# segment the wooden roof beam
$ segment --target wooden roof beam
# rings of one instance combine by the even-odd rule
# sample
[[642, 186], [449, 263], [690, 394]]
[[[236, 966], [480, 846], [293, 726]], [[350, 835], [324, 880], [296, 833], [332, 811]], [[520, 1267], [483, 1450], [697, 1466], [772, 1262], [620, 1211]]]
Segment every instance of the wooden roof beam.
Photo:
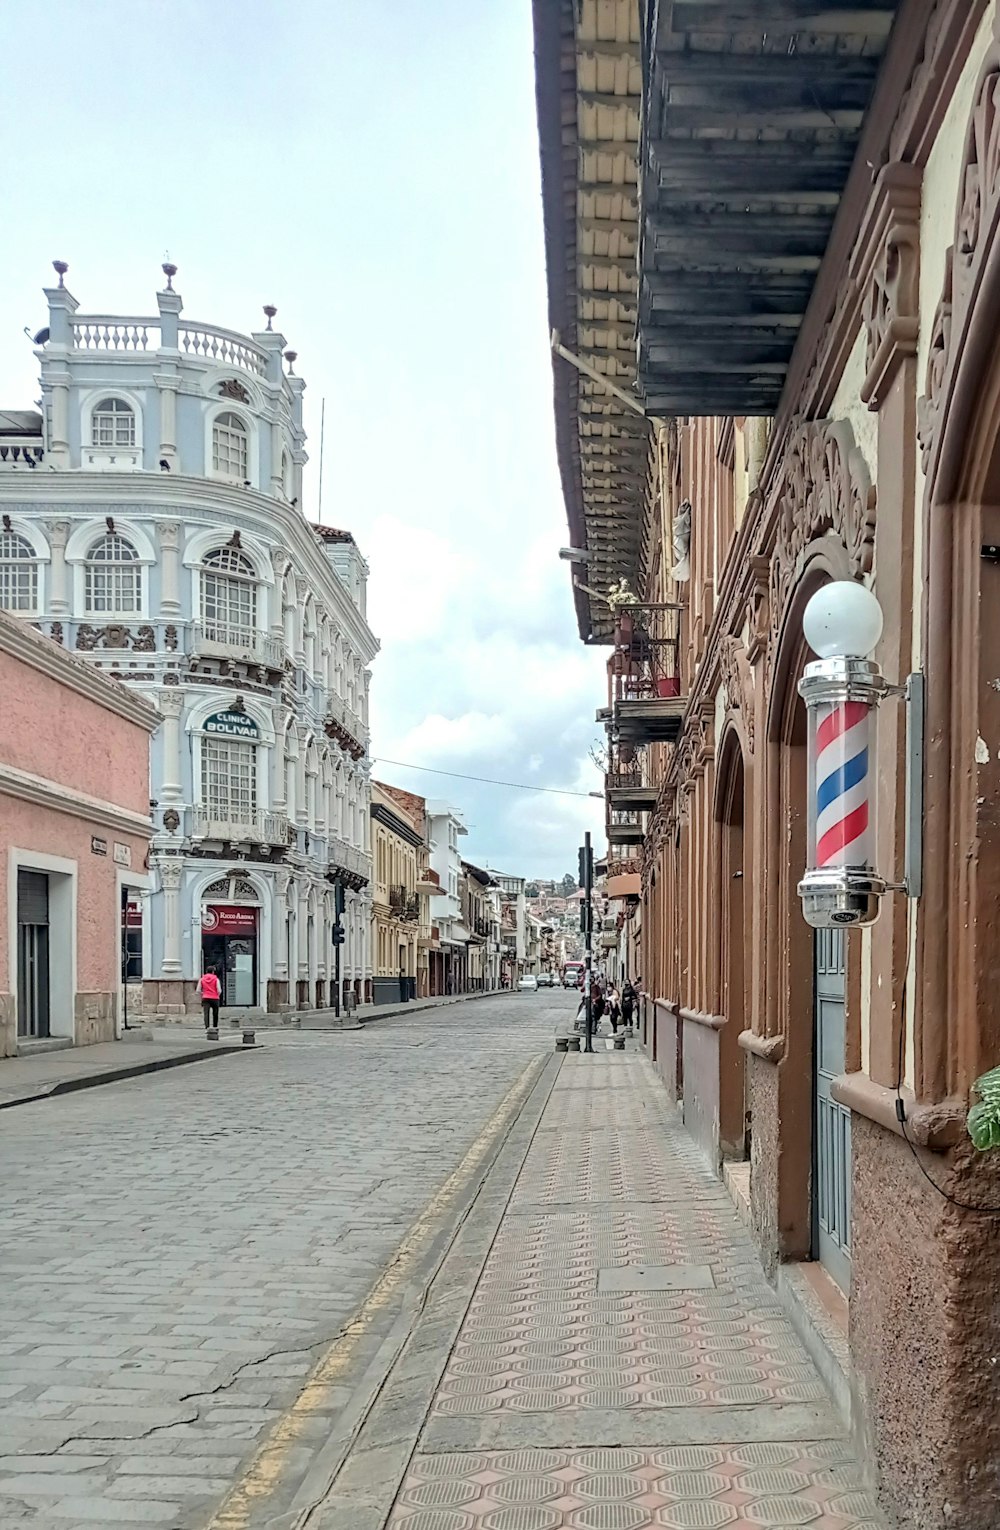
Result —
[[727, 48], [693, 51], [685, 45], [682, 51], [657, 46], [654, 68], [654, 83], [671, 87], [676, 83], [704, 82], [713, 86], [720, 104], [729, 105], [730, 85], [738, 81], [753, 85], [763, 93], [762, 105], [767, 106], [766, 93], [772, 84], [782, 85], [794, 80], [800, 89], [836, 91], [849, 84], [873, 86], [882, 60], [875, 54], [837, 54], [786, 50], [736, 52]]
[[745, 29], [762, 29], [773, 35], [788, 32], [806, 32], [820, 35], [886, 37], [890, 31], [896, 7], [890, 0], [786, 0], [673, 0], [673, 5], [662, 13], [657, 44], [669, 31], [676, 35], [683, 32], [713, 33], [730, 36]]
[[828, 108], [797, 101], [786, 104], [768, 103], [748, 116], [746, 112], [728, 112], [714, 104], [680, 104], [671, 99], [665, 111], [664, 126], [667, 132], [674, 131], [697, 132], [701, 129], [729, 132], [766, 131], [828, 130], [832, 128], [853, 133], [860, 128], [865, 113], [860, 106], [843, 107], [832, 105]]

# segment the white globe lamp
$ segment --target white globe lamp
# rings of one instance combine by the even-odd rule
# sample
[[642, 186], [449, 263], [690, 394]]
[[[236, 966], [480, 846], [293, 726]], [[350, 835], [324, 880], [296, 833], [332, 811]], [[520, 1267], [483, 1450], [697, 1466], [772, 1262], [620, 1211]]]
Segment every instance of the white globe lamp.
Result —
[[822, 586], [810, 599], [803, 615], [803, 630], [810, 647], [822, 660], [838, 657], [867, 658], [880, 640], [883, 628], [883, 614], [877, 598], [863, 585], [851, 580], [836, 580]]

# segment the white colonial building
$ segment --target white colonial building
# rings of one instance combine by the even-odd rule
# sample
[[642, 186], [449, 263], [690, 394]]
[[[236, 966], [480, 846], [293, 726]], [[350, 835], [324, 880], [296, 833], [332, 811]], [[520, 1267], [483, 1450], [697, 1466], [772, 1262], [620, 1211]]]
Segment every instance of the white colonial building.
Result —
[[[125, 913], [132, 1006], [170, 1017], [196, 1007], [196, 981], [206, 964], [222, 970], [225, 1005], [249, 1014], [330, 1007], [339, 996], [370, 996], [368, 669], [378, 647], [365, 618], [366, 565], [349, 533], [310, 524], [299, 509], [306, 452], [295, 355], [272, 325], [250, 337], [184, 320], [169, 265], [155, 317], [82, 316], [56, 262], [60, 285], [46, 291], [50, 322], [34, 339], [41, 372], [41, 411], [0, 414], [0, 603], [108, 673], [147, 692], [164, 716], [151, 753], [152, 892]], [[334, 944], [337, 901], [344, 896], [343, 945]]]

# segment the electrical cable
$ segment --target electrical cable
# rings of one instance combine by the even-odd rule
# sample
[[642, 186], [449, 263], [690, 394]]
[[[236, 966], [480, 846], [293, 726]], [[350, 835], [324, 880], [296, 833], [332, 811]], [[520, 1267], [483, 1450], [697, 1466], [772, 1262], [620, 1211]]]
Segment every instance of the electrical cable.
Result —
[[908, 917], [906, 955], [902, 988], [901, 1020], [899, 1034], [895, 1111], [902, 1135], [918, 1167], [930, 1186], [944, 1199], [958, 1208], [991, 1217], [1000, 1217], [1000, 1207], [978, 1206], [960, 1199], [946, 1190], [932, 1178], [921, 1160], [916, 1147], [906, 1130], [906, 1109], [902, 1094], [904, 1063], [904, 1047], [906, 1027], [906, 1003], [909, 980], [913, 922]]
[[525, 783], [517, 783], [490, 778], [485, 778], [429, 767], [420, 766], [406, 762], [396, 761], [373, 755], [372, 764], [379, 763], [444, 776], [451, 778], [521, 790], [581, 798], [591, 797], [592, 793], [532, 785]]

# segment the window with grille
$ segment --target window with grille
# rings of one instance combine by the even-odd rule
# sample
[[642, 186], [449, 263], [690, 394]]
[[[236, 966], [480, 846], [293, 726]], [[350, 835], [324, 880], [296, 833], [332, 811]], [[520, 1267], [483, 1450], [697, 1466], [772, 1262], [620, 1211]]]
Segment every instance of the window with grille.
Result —
[[33, 548], [26, 538], [12, 531], [2, 531], [0, 535], [0, 609], [18, 612], [35, 612], [38, 604], [38, 566]]
[[130, 447], [136, 445], [136, 424], [134, 412], [130, 405], [120, 399], [109, 397], [97, 404], [92, 415], [92, 445], [96, 447]]
[[254, 823], [257, 804], [257, 748], [253, 743], [206, 735], [202, 742], [202, 806], [209, 820], [246, 824]]
[[222, 476], [245, 482], [248, 477], [248, 439], [246, 429], [240, 418], [232, 412], [225, 412], [215, 418], [212, 433], [212, 471]]
[[88, 613], [121, 615], [138, 613], [141, 609], [141, 565], [138, 552], [129, 540], [117, 533], [109, 533], [98, 541], [90, 551], [85, 565], [85, 608]]
[[203, 561], [201, 580], [201, 601], [203, 630], [207, 640], [239, 647], [250, 646], [256, 634], [257, 616], [257, 587], [255, 570], [247, 557], [234, 547], [225, 546], [208, 553]]

